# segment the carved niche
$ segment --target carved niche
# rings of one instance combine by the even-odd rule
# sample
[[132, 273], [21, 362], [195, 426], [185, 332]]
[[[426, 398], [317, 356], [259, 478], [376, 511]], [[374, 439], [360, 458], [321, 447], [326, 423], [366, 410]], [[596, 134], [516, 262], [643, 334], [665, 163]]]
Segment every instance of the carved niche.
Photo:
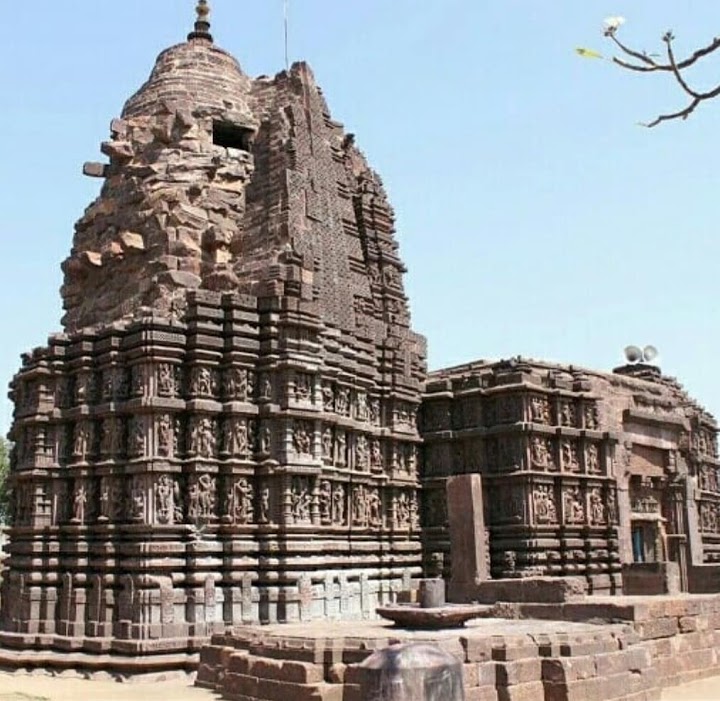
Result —
[[563, 471], [567, 472], [576, 473], [580, 471], [580, 467], [577, 446], [576, 442], [569, 439], [564, 439], [561, 443], [561, 458]]
[[312, 522], [312, 497], [310, 481], [309, 477], [295, 476], [292, 480], [290, 499], [291, 505], [291, 513], [292, 521], [297, 524], [308, 524]]
[[594, 403], [590, 404], [586, 403], [583, 408], [584, 428], [591, 430], [597, 430], [599, 427], [599, 418], [597, 405]]
[[80, 479], [75, 481], [72, 498], [72, 515], [70, 521], [71, 524], [82, 525], [86, 524], [89, 519], [91, 492], [91, 486], [89, 480]]
[[355, 469], [362, 472], [368, 471], [369, 466], [369, 445], [367, 437], [361, 434], [355, 437]]
[[590, 489], [588, 497], [588, 519], [590, 524], [594, 526], [602, 526], [607, 524], [607, 509], [602, 492], [602, 487], [595, 486]]
[[292, 443], [295, 455], [312, 456], [312, 447], [314, 432], [312, 422], [296, 420], [293, 425], [292, 434]]
[[254, 391], [254, 373], [246, 368], [232, 367], [225, 370], [223, 377], [223, 397], [229, 401], [247, 401], [252, 398]]
[[216, 479], [209, 474], [191, 475], [188, 487], [187, 500], [187, 510], [188, 520], [193, 523], [199, 523], [210, 520], [216, 516]]
[[346, 489], [344, 484], [340, 483], [335, 483], [332, 493], [332, 525], [346, 525]]
[[128, 423], [128, 438], [127, 447], [128, 457], [135, 458], [144, 457], [146, 450], [146, 431], [143, 417], [139, 416], [132, 416]]
[[175, 398], [178, 394], [179, 385], [178, 376], [181, 369], [169, 363], [160, 363], [156, 369], [156, 381], [157, 393], [160, 397]]
[[571, 400], [561, 400], [558, 405], [558, 424], [565, 427], [575, 427], [577, 424], [576, 408], [574, 402]]
[[133, 522], [143, 523], [147, 521], [147, 490], [145, 477], [140, 475], [134, 475], [127, 483], [127, 519]]
[[552, 471], [556, 469], [554, 450], [554, 445], [552, 439], [537, 435], [532, 437], [530, 442], [531, 458], [531, 462], [533, 469]]
[[157, 447], [158, 455], [165, 457], [171, 457], [173, 453], [174, 438], [173, 434], [174, 430], [174, 421], [172, 416], [168, 414], [162, 414], [157, 419]]
[[122, 519], [123, 503], [123, 496], [121, 483], [119, 478], [109, 476], [101, 477], [98, 497], [99, 505], [99, 521], [104, 522], [110, 521], [115, 522]]
[[552, 484], [539, 484], [534, 487], [533, 492], [533, 508], [535, 516], [535, 520], [538, 525], [554, 525], [558, 522], [554, 488]]
[[300, 402], [311, 402], [313, 398], [314, 378], [312, 374], [297, 372], [294, 377], [294, 381], [293, 392], [295, 401]]
[[215, 457], [217, 445], [215, 426], [215, 421], [208, 416], [195, 416], [190, 419], [189, 427], [188, 452], [192, 455], [202, 458], [211, 458]]
[[352, 495], [352, 522], [355, 526], [376, 528], [382, 526], [383, 518], [382, 499], [377, 488], [369, 487], [362, 485], [358, 485], [353, 488]]
[[272, 504], [272, 492], [270, 486], [267, 481], [262, 481], [259, 486], [258, 501], [258, 524], [266, 524], [271, 523], [273, 519]]
[[550, 404], [546, 396], [534, 395], [530, 397], [530, 418], [533, 423], [542, 424], [546, 425], [550, 423]]
[[91, 455], [93, 447], [94, 437], [94, 423], [88, 420], [84, 420], [78, 422], [75, 426], [73, 434], [73, 442], [72, 456], [75, 462], [86, 462]]
[[585, 511], [584, 502], [581, 490], [578, 486], [566, 486], [563, 491], [563, 502], [565, 523], [569, 525], [582, 525], [585, 521]]
[[588, 474], [600, 474], [602, 470], [600, 459], [600, 453], [598, 445], [595, 443], [591, 443], [585, 446], [585, 469]]
[[175, 506], [174, 502], [175, 488], [174, 482], [170, 476], [166, 474], [162, 474], [157, 479], [155, 485], [155, 514], [157, 523], [166, 525], [174, 523], [175, 511]]
[[213, 398], [216, 396], [218, 387], [217, 372], [213, 369], [203, 366], [196, 366], [192, 368], [190, 375], [190, 395], [203, 398]]
[[231, 456], [240, 457], [246, 457], [250, 448], [250, 439], [248, 421], [246, 418], [236, 415], [226, 418], [223, 424], [223, 434], [222, 452]]
[[333, 505], [332, 499], [333, 495], [333, 490], [332, 483], [328, 480], [321, 480], [318, 489], [318, 506], [321, 524], [328, 525], [332, 523], [333, 517], [332, 511]]
[[250, 479], [246, 477], [233, 477], [227, 479], [226, 486], [223, 521], [237, 525], [242, 525], [250, 523], [254, 520], [254, 509], [255, 495], [253, 485]]

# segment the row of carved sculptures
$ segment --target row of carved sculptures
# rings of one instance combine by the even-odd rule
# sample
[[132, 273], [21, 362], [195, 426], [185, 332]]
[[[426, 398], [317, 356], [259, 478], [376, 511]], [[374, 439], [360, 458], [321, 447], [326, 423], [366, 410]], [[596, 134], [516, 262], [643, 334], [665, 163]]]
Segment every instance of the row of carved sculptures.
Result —
[[50, 508], [54, 525], [127, 522], [165, 525], [182, 524], [198, 526], [215, 522], [239, 525], [276, 523], [377, 528], [389, 527], [402, 530], [419, 528], [419, 507], [417, 493], [412, 489], [380, 488], [372, 485], [352, 484], [320, 477], [294, 476], [287, 488], [281, 488], [279, 481], [234, 475], [221, 478], [205, 472], [184, 478], [169, 474], [123, 477], [81, 478], [70, 481], [58, 480], [52, 482], [20, 482], [14, 489], [14, 525], [31, 526], [37, 509]]
[[127, 418], [114, 414], [100, 421], [85, 419], [73, 424], [48, 425], [38, 424], [17, 430], [16, 458], [20, 467], [34, 462], [38, 455], [53, 462], [84, 463], [126, 457], [133, 459], [146, 457], [214, 459], [220, 457], [250, 458], [254, 456], [271, 457], [279, 441], [288, 439], [293, 453], [298, 457], [309, 459], [321, 458], [324, 463], [366, 471], [382, 471], [389, 465], [396, 471], [414, 473], [418, 463], [418, 450], [415, 444], [395, 441], [381, 440], [375, 435], [352, 432], [341, 427], [308, 420], [292, 420], [289, 435], [269, 419], [261, 421], [237, 413], [220, 419], [210, 414], [193, 415], [187, 419], [167, 413], [132, 416]]
[[614, 488], [588, 484], [549, 484], [515, 485], [508, 488], [495, 491], [490, 510], [492, 522], [523, 523], [538, 525], [598, 526], [609, 526], [617, 523], [617, 503]]
[[527, 438], [523, 435], [514, 434], [482, 439], [454, 440], [451, 451], [447, 443], [431, 443], [426, 449], [426, 472], [430, 475], [448, 475], [464, 470], [485, 473], [504, 471], [535, 470], [595, 475], [606, 475], [608, 467], [603, 443], [587, 440], [580, 441], [569, 437], [558, 438], [535, 434]]
[[[493, 490], [488, 499], [489, 524], [511, 523], [533, 525], [610, 526], [618, 522], [615, 488], [594, 484], [583, 485], [573, 484], [561, 485], [554, 483], [511, 485]], [[425, 508], [424, 517], [427, 526], [443, 526], [447, 524], [447, 508], [444, 491], [440, 489], [426, 491], [424, 500]]]
[[65, 408], [125, 400], [138, 397], [193, 398], [243, 402], [288, 400], [320, 406], [324, 411], [378, 426], [384, 421], [411, 429], [416, 427], [417, 405], [399, 399], [387, 406], [385, 419], [381, 414], [381, 400], [365, 390], [345, 386], [309, 373], [294, 372], [282, 378], [263, 372], [258, 378], [253, 370], [236, 366], [221, 370], [215, 367], [196, 365], [184, 370], [182, 366], [169, 363], [151, 364], [145, 363], [126, 368], [116, 367], [100, 372], [82, 371], [72, 376], [60, 376], [54, 384], [45, 387], [36, 381], [20, 381], [15, 391], [16, 404], [20, 415], [35, 407], [41, 394], [54, 394], [54, 406]]
[[529, 422], [542, 425], [582, 428], [590, 430], [599, 430], [600, 426], [598, 407], [595, 401], [581, 400], [564, 397], [526, 393], [515, 393], [497, 396], [456, 399], [452, 402], [448, 401], [429, 400], [423, 407], [423, 429], [428, 431], [469, 428], [521, 422]]

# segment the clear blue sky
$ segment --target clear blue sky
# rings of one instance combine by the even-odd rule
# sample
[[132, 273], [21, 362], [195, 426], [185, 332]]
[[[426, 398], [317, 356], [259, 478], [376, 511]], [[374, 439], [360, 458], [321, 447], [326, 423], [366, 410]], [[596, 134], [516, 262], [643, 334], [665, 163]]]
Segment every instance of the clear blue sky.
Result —
[[[603, 18], [613, 13], [628, 17], [621, 35], [642, 49], [659, 50], [662, 31], [674, 27], [680, 53], [720, 34], [720, 3], [706, 0], [636, 0], [615, 4], [597, 0], [291, 0], [291, 59], [308, 59], [337, 119], [345, 123], [384, 180], [394, 204], [415, 328], [428, 336], [431, 368], [477, 359], [522, 355], [609, 370], [620, 362], [624, 345], [652, 343], [660, 348], [663, 371], [676, 377], [713, 412], [720, 414], [719, 338], [717, 301], [720, 254], [717, 149], [720, 100], [699, 110], [690, 120], [645, 131], [635, 123], [684, 104], [682, 94], [667, 76], [635, 76], [604, 62], [580, 59], [573, 50], [578, 44], [610, 51], [600, 32]], [[0, 205], [0, 307], [1, 331], [0, 386], [17, 370], [20, 353], [44, 342], [49, 333], [60, 329], [60, 263], [70, 250], [74, 222], [98, 191], [99, 183], [79, 174], [84, 160], [100, 160], [99, 145], [126, 98], [145, 80], [160, 49], [184, 39], [192, 23], [194, 0], [26, 0], [5, 13], [0, 51]], [[273, 74], [283, 68], [282, 0], [212, 0], [216, 43], [235, 54], [248, 74]], [[720, 56], [694, 75], [701, 86], [720, 80]], [[0, 403], [0, 431], [10, 426], [10, 404]]]

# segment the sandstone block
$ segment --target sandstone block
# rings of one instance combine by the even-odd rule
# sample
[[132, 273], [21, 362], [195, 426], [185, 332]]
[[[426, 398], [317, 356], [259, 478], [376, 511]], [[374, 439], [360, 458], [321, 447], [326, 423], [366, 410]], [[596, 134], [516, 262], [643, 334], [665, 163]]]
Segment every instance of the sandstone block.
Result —
[[492, 641], [488, 638], [461, 637], [460, 641], [464, 649], [466, 662], [485, 662], [493, 659], [492, 648]]
[[498, 701], [536, 701], [543, 698], [544, 694], [544, 685], [540, 680], [534, 682], [524, 683], [513, 686], [505, 687], [501, 686], [497, 688], [497, 693]]
[[554, 683], [570, 682], [589, 679], [597, 676], [595, 661], [592, 656], [581, 657], [548, 659], [542, 660], [542, 676], [543, 680]]
[[475, 596], [480, 603], [495, 603], [499, 601], [531, 603], [561, 603], [583, 599], [587, 593], [587, 584], [585, 580], [577, 577], [565, 577], [561, 578], [545, 577], [530, 577], [517, 579], [499, 579], [483, 581], [476, 587]]
[[498, 663], [496, 671], [497, 686], [512, 686], [524, 684], [532, 682], [540, 681], [542, 677], [542, 662], [540, 658], [519, 660], [510, 662]]
[[465, 701], [498, 701], [498, 691], [493, 687], [478, 687], [474, 688], [466, 689], [465, 696]]
[[119, 236], [119, 241], [124, 251], [130, 252], [137, 251], [141, 251], [145, 249], [145, 243], [142, 235], [128, 231], [122, 231]]
[[636, 625], [636, 629], [640, 635], [642, 639], [646, 640], [655, 638], [670, 637], [676, 635], [679, 630], [678, 619], [673, 617], [665, 617], [658, 619], [640, 622]]

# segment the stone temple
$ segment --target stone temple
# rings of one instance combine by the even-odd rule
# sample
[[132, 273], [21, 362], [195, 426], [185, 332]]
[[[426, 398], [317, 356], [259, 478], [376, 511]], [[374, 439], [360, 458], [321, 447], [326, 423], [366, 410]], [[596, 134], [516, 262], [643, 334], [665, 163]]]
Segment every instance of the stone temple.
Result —
[[445, 484], [452, 475], [480, 474], [477, 580], [580, 576], [591, 594], [720, 592], [720, 500], [720, 468], [714, 419], [653, 365], [628, 365], [607, 373], [526, 360], [480, 361], [426, 374], [425, 338], [412, 331], [391, 207], [379, 179], [342, 125], [334, 120], [308, 66], [300, 62], [274, 78], [249, 78], [234, 58], [214, 44], [204, 1], [189, 40], [161, 53], [147, 82], [128, 100], [102, 149], [109, 162], [85, 164], [85, 174], [105, 180], [100, 194], [77, 223], [70, 254], [63, 264], [64, 331], [26, 355], [11, 387], [14, 413], [12, 471], [13, 519], [2, 587], [0, 646], [138, 655], [193, 651], [229, 624], [373, 618], [376, 606], [396, 601], [420, 576], [451, 576], [451, 523], [464, 513], [448, 507]]

